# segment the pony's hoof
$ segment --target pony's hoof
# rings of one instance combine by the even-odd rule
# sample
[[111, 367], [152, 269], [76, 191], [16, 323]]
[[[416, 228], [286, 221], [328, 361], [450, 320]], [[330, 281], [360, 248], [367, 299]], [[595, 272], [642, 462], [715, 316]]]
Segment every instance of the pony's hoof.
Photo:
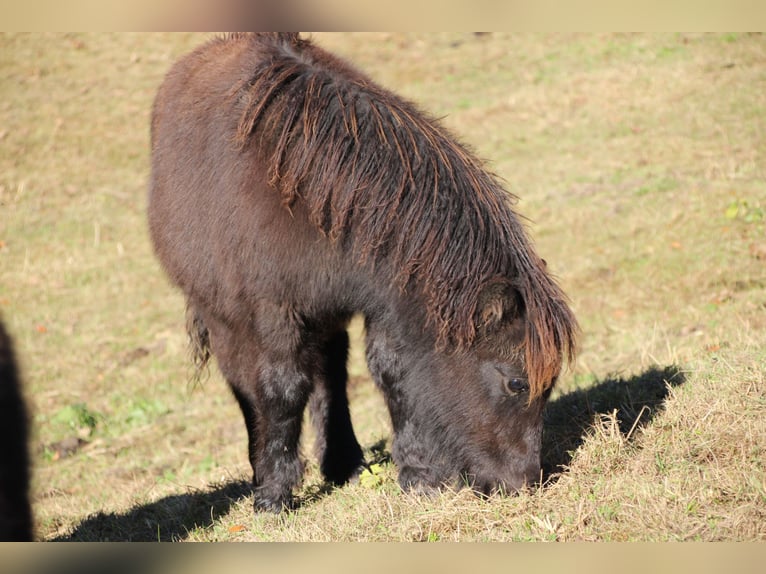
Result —
[[442, 483], [438, 480], [429, 472], [423, 469], [417, 469], [413, 467], [406, 466], [399, 469], [398, 483], [404, 492], [429, 497], [437, 496]]
[[279, 514], [283, 512], [287, 512], [295, 509], [296, 505], [293, 496], [273, 498], [262, 496], [256, 496], [253, 505], [255, 512], [270, 512], [275, 514]]
[[341, 464], [336, 464], [332, 466], [328, 466], [322, 469], [326, 481], [330, 484], [337, 486], [341, 486], [345, 484], [357, 482], [360, 474], [366, 467], [362, 456], [349, 461], [345, 461]]

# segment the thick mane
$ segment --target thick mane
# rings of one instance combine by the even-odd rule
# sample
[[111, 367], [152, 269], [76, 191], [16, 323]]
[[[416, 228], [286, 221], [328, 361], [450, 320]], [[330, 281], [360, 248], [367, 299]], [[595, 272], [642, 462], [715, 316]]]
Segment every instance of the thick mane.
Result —
[[545, 265], [532, 246], [520, 218], [508, 203], [515, 198], [505, 191], [496, 176], [486, 170], [478, 159], [436, 122], [399, 97], [381, 87], [349, 65], [293, 34], [257, 34], [232, 36], [222, 41], [249, 42], [254, 55], [248, 75], [232, 92], [241, 115], [237, 137], [241, 148], [251, 147], [267, 162], [271, 184], [278, 190], [288, 210], [299, 200], [306, 206], [312, 223], [333, 241], [352, 251], [362, 263], [374, 266], [385, 262], [394, 270], [397, 287], [421, 292], [430, 324], [435, 327], [439, 345], [458, 349], [470, 347], [476, 337], [475, 320], [480, 293], [486, 286], [503, 279], [512, 284], [522, 296], [527, 313], [526, 363], [533, 396], [540, 395], [560, 371], [565, 356], [571, 361], [575, 347], [576, 322], [557, 283], [546, 273]]

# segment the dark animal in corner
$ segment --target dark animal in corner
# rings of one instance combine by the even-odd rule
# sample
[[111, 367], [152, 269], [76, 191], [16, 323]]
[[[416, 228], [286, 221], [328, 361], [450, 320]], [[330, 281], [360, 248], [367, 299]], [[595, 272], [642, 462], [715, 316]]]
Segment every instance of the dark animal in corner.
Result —
[[338, 58], [296, 34], [234, 34], [215, 39], [180, 59], [170, 70], [156, 96], [151, 123], [152, 161], [148, 216], [155, 251], [168, 274], [187, 297], [190, 336], [200, 365], [214, 355], [240, 406], [247, 426], [256, 508], [278, 511], [293, 504], [292, 491], [303, 475], [298, 450], [302, 415], [308, 403], [318, 437], [317, 452], [323, 473], [329, 481], [342, 484], [357, 473], [364, 461], [350, 421], [346, 390], [347, 326], [353, 314], [364, 315], [368, 366], [387, 403], [393, 427], [392, 455], [402, 488], [420, 490], [467, 483], [480, 492], [513, 491], [539, 478], [542, 409], [563, 364], [574, 355], [577, 325], [564, 296], [533, 247], [501, 184], [471, 153], [434, 120]]
[[0, 541], [29, 541], [33, 539], [32, 514], [28, 494], [30, 477], [28, 447], [28, 427], [27, 412], [22, 392], [11, 340], [0, 321], [0, 436], [4, 437], [0, 443]]

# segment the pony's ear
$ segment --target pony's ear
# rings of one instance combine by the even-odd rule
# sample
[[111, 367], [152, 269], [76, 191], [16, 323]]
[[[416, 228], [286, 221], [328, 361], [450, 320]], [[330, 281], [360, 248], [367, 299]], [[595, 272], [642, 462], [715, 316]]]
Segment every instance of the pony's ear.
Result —
[[504, 311], [502, 299], [498, 298], [491, 298], [482, 307], [480, 312], [479, 323], [480, 326], [485, 327], [498, 323], [502, 319]]
[[515, 289], [508, 283], [499, 281], [490, 284], [485, 287], [479, 295], [476, 315], [475, 319], [477, 328], [481, 330], [487, 330], [501, 323], [504, 319], [509, 320], [517, 316], [520, 310], [520, 303], [519, 296]]

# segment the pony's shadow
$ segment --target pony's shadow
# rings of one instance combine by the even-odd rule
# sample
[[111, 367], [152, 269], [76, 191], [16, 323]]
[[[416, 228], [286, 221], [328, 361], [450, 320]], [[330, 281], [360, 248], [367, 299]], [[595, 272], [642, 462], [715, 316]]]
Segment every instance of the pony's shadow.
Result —
[[236, 502], [251, 495], [252, 491], [251, 483], [244, 481], [236, 481], [206, 490], [179, 495], [171, 495], [148, 504], [136, 507], [122, 514], [100, 512], [86, 518], [70, 533], [54, 539], [52, 541], [141, 541], [145, 542], [158, 541], [175, 541], [187, 538], [190, 530], [211, 525], [219, 518], [227, 513]]
[[[146, 542], [179, 541], [187, 538], [191, 530], [210, 526], [229, 511], [234, 504], [253, 495], [251, 482], [240, 480], [190, 493], [166, 496], [154, 502], [136, 507], [124, 513], [101, 512], [88, 516], [69, 533], [50, 539], [55, 542], [71, 541], [82, 542], [107, 541]], [[340, 487], [330, 483], [321, 483], [307, 486], [296, 500], [298, 507], [314, 504]], [[384, 438], [372, 445], [368, 450], [367, 464], [390, 462], [390, 454], [385, 447], [386, 442]]]
[[[206, 528], [228, 513], [233, 505], [252, 495], [252, 484], [247, 481], [239, 480], [195, 492], [177, 495], [170, 495], [151, 503], [136, 507], [124, 513], [101, 512], [88, 516], [69, 533], [49, 540], [55, 542], [71, 541], [80, 542], [110, 541], [115, 542], [169, 542], [187, 539], [190, 531], [199, 528]], [[313, 504], [333, 492], [339, 485], [324, 482], [306, 486], [300, 496], [296, 497], [297, 508]], [[370, 452], [379, 461], [391, 460], [383, 448], [382, 440], [371, 447]]]
[[678, 366], [651, 367], [644, 372], [628, 378], [610, 377], [590, 387], [569, 392], [549, 402], [544, 413], [544, 426], [541, 457], [544, 481], [555, 480], [555, 476], [566, 470], [576, 450], [586, 439], [589, 430], [600, 415], [610, 415], [615, 412], [620, 431], [626, 438], [631, 439], [637, 435], [636, 431], [648, 425], [655, 416], [661, 412], [671, 387], [679, 386], [685, 382], [685, 375]]
[[[584, 442], [591, 427], [598, 416], [616, 414], [620, 430], [627, 437], [635, 436], [637, 430], [648, 425], [661, 410], [670, 388], [683, 384], [686, 378], [678, 366], [652, 367], [640, 374], [627, 378], [611, 377], [585, 389], [575, 390], [550, 401], [545, 410], [542, 452], [543, 474], [544, 482], [554, 481], [556, 476], [565, 471], [578, 447]], [[52, 540], [56, 541], [174, 541], [186, 539], [191, 529], [208, 527], [227, 513], [234, 504], [252, 494], [251, 484], [246, 481], [235, 481], [207, 490], [179, 495], [171, 495], [121, 514], [100, 512], [86, 518], [70, 533]], [[310, 504], [329, 494], [335, 487], [328, 485], [321, 485], [303, 495], [301, 505]], [[390, 462], [390, 454], [386, 448], [386, 441], [382, 440], [371, 447], [368, 454], [374, 462]]]

